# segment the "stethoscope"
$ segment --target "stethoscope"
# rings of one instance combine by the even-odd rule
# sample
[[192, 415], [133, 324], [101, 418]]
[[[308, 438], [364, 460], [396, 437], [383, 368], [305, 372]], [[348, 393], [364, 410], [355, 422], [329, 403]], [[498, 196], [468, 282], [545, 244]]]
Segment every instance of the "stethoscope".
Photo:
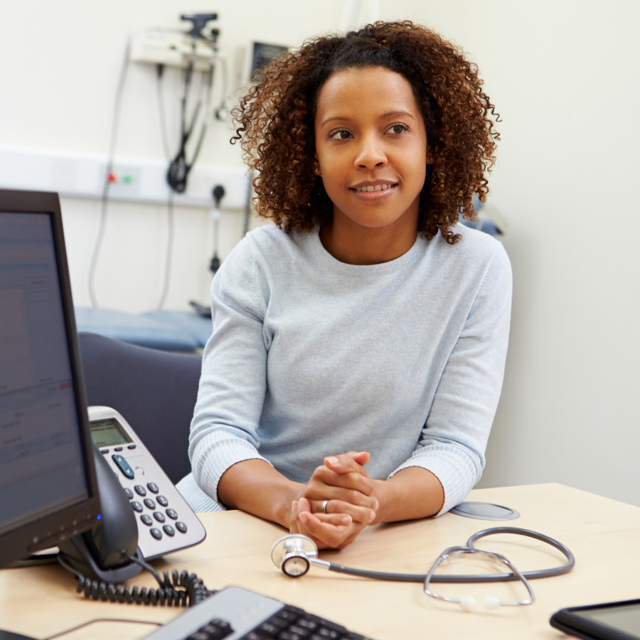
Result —
[[[436, 560], [427, 574], [410, 574], [383, 572], [353, 568], [325, 561], [319, 559], [317, 545], [309, 538], [301, 534], [290, 534], [281, 538], [275, 542], [271, 550], [271, 558], [274, 563], [285, 575], [295, 578], [305, 575], [312, 564], [328, 570], [360, 577], [386, 581], [423, 583], [425, 594], [443, 601], [458, 603], [465, 611], [473, 610], [476, 606], [475, 599], [469, 596], [461, 598], [450, 598], [433, 593], [429, 588], [431, 583], [486, 583], [521, 580], [527, 591], [527, 598], [520, 601], [502, 601], [492, 596], [485, 597], [484, 607], [489, 610], [496, 609], [500, 606], [516, 606], [532, 604], [536, 600], [528, 580], [558, 576], [570, 572], [575, 564], [575, 556], [565, 545], [546, 535], [527, 529], [512, 527], [496, 527], [477, 532], [468, 539], [465, 546], [456, 546], [445, 549]], [[564, 555], [566, 562], [561, 566], [545, 569], [521, 572], [502, 554], [477, 549], [474, 545], [479, 539], [498, 534], [512, 534], [533, 538], [554, 547]], [[468, 555], [479, 554], [496, 560], [508, 568], [510, 573], [499, 573], [462, 575], [454, 574], [450, 575], [434, 574], [438, 567], [446, 560], [456, 555]]]

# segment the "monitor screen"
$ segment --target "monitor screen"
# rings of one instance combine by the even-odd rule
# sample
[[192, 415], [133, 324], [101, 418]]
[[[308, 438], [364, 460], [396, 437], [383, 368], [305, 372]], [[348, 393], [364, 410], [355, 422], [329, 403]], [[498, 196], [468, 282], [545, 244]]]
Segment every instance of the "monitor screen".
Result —
[[39, 549], [54, 545], [62, 539], [81, 532], [92, 526], [99, 511], [99, 504], [78, 358], [72, 307], [57, 195], [0, 190], [0, 567]]

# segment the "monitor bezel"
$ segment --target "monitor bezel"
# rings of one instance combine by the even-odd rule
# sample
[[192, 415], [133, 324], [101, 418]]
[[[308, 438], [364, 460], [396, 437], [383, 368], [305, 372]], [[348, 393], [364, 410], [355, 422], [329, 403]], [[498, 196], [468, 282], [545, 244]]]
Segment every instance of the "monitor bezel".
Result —
[[0, 213], [28, 213], [47, 214], [51, 222], [53, 241], [61, 298], [61, 303], [68, 349], [78, 425], [88, 494], [87, 498], [72, 506], [36, 519], [0, 534], [0, 568], [29, 556], [36, 551], [55, 546], [61, 541], [95, 527], [100, 514], [100, 502], [84, 386], [70, 282], [59, 197], [57, 193], [0, 189]]

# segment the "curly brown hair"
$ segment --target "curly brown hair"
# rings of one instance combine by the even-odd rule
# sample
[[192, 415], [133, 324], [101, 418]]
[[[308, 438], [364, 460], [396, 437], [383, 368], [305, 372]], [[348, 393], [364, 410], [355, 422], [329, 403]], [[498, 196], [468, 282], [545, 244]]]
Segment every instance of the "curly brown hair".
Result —
[[484, 93], [476, 65], [466, 60], [459, 49], [426, 27], [405, 22], [378, 22], [340, 36], [323, 36], [305, 42], [301, 47], [274, 60], [261, 71], [260, 79], [240, 101], [233, 113], [236, 131], [230, 142], [241, 140], [244, 161], [259, 174], [254, 180], [256, 212], [262, 217], [271, 219], [287, 232], [309, 232], [315, 227], [332, 223], [333, 207], [320, 178], [312, 171], [315, 152], [314, 123], [320, 90], [332, 74], [350, 68], [382, 67], [400, 74], [409, 82], [423, 117], [433, 164], [428, 164], [419, 206], [418, 232], [430, 240], [440, 231], [450, 245], [461, 237], [450, 229], [462, 213], [468, 221], [476, 216], [471, 199], [475, 193], [483, 203], [489, 190], [485, 174], [494, 164], [495, 141], [499, 138], [491, 116], [500, 121], [489, 96]]

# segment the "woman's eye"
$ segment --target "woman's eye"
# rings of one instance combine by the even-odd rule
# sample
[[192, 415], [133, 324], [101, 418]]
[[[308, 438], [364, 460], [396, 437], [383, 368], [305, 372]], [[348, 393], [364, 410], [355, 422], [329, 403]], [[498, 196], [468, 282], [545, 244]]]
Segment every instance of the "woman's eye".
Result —
[[348, 138], [351, 134], [346, 130], [339, 130], [331, 133], [329, 137], [332, 139], [337, 140], [343, 140]]
[[408, 129], [405, 125], [401, 124], [394, 124], [387, 130], [390, 132], [396, 134], [401, 134], [408, 130]]

